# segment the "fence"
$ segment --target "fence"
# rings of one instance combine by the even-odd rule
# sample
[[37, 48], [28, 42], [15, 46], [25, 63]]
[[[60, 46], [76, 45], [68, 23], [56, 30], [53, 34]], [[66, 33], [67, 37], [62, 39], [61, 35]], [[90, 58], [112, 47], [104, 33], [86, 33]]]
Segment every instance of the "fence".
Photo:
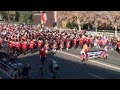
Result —
[[1, 70], [9, 77], [14, 78], [15, 73], [13, 69], [7, 65], [0, 61], [0, 70]]

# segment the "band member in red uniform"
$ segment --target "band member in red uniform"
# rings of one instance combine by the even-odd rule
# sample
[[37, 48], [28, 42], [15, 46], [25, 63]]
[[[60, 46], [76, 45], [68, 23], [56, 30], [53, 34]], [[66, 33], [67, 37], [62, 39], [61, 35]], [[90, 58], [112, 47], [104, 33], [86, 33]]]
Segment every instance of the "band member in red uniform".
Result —
[[20, 41], [19, 43], [17, 39], [16, 43], [16, 47], [17, 55], [21, 54], [20, 53]]
[[26, 41], [23, 41], [22, 45], [22, 49], [24, 56], [26, 54], [27, 50], [27, 45]]
[[43, 65], [45, 61], [46, 53], [43, 45], [43, 43], [39, 52], [40, 57], [42, 65]]
[[85, 45], [86, 43], [89, 47], [88, 39], [88, 36], [86, 34], [86, 36], [83, 40]]
[[46, 41], [44, 46], [45, 50], [45, 52], [48, 52], [49, 46], [48, 41]]
[[81, 50], [83, 47], [83, 40], [84, 39], [80, 38], [79, 43]]
[[84, 61], [88, 60], [88, 46], [89, 45], [85, 44], [83, 45], [83, 49], [82, 49], [84, 53], [85, 57], [86, 58], [83, 58], [82, 62], [86, 62]]
[[29, 47], [32, 54], [34, 51], [34, 41], [32, 39], [29, 44]]
[[89, 43], [92, 49], [93, 45], [94, 47], [93, 38], [91, 35], [89, 39]]
[[120, 41], [118, 41], [117, 46], [118, 52], [120, 55]]
[[67, 37], [66, 44], [66, 50], [68, 50], [70, 46], [70, 42], [68, 38]]
[[60, 47], [61, 52], [62, 51], [64, 44], [64, 43], [61, 39], [60, 41], [60, 45], [59, 43]]
[[77, 47], [77, 39], [75, 38], [73, 39], [74, 45], [75, 50]]
[[13, 45], [11, 40], [9, 43], [9, 48], [10, 50], [8, 51], [13, 52]]
[[42, 44], [42, 40], [38, 40], [38, 49], [40, 49]]
[[22, 41], [18, 41], [20, 42], [20, 54], [24, 53], [23, 52], [22, 45]]
[[16, 50], [15, 41], [12, 42], [13, 49], [13, 53], [14, 55]]

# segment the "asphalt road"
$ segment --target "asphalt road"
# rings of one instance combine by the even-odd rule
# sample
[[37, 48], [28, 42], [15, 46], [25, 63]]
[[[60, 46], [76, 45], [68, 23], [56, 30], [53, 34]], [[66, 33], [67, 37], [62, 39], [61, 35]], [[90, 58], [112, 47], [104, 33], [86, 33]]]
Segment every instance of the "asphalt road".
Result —
[[9, 74], [7, 74], [3, 71], [0, 69], [0, 79], [11, 79], [10, 75], [9, 77], [8, 75]]
[[[97, 61], [98, 61], [112, 64], [120, 66], [120, 54], [116, 51], [112, 50], [108, 50], [108, 56], [109, 54], [108, 59], [109, 60], [97, 59], [93, 59]], [[72, 48], [67, 51], [65, 48], [63, 51], [69, 53], [74, 54], [79, 56], [80, 54], [80, 50], [82, 49], [78, 48], [76, 49]], [[100, 50], [100, 48], [98, 48], [92, 47], [94, 48], [90, 48], [90, 50]]]
[[[16, 61], [16, 62], [20, 62], [24, 64], [26, 63], [30, 63], [31, 67], [32, 67], [29, 73], [30, 79], [51, 79], [51, 74], [48, 69], [49, 66], [51, 61], [49, 60], [56, 60], [60, 66], [60, 70], [57, 75], [57, 79], [120, 79], [120, 70], [116, 70], [106, 66], [98, 64], [92, 62], [88, 62], [82, 63], [81, 62], [80, 58], [79, 58], [72, 56], [62, 53], [58, 52], [53, 56], [52, 57], [49, 53], [47, 56], [47, 58], [43, 67], [43, 72], [42, 74], [40, 69], [41, 65], [38, 52], [37, 52], [33, 54], [24, 55], [20, 55]], [[73, 50], [72, 50], [73, 52], [75, 51]]]

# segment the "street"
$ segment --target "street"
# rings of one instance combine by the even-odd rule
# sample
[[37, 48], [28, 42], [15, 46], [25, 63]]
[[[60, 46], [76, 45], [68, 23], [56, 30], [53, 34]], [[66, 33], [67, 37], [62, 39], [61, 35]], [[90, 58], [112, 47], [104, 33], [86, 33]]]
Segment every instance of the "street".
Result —
[[[117, 68], [108, 67], [107, 65], [105, 66], [104, 64], [94, 63], [95, 60], [92, 61], [94, 62], [90, 62], [88, 61], [84, 63], [81, 63], [81, 62], [80, 58], [65, 54], [66, 53], [60, 53], [60, 51], [56, 51], [58, 52], [53, 56], [52, 56], [48, 53], [46, 61], [43, 67], [43, 72], [42, 74], [40, 69], [41, 65], [38, 52], [35, 53], [31, 55], [29, 52], [29, 54], [24, 56], [24, 55], [19, 56], [18, 58], [19, 59], [15, 61], [18, 62], [20, 62], [24, 64], [26, 63], [30, 63], [30, 64], [32, 68], [29, 74], [31, 80], [32, 79], [51, 79], [51, 75], [49, 71], [49, 67], [51, 59], [52, 60], [56, 60], [60, 66], [60, 69], [58, 74], [57, 75], [57, 79], [120, 79], [120, 69], [118, 65], [117, 67], [119, 68], [115, 69]], [[111, 61], [107, 62], [109, 61], [101, 61], [104, 63], [108, 63]], [[98, 60], [98, 61], [102, 62], [99, 60]], [[115, 60], [117, 60], [116, 58]]]
[[[120, 12], [112, 11], [73, 11], [16, 11], [0, 11], [0, 18], [1, 21], [0, 26], [0, 48], [1, 52], [0, 57], [0, 78], [7, 78], [7, 74], [15, 79], [53, 79], [54, 77], [58, 79], [120, 79], [120, 39], [119, 34], [120, 29], [119, 25], [120, 17]], [[83, 62], [85, 58], [87, 61]], [[7, 53], [9, 55], [3, 55]], [[60, 69], [57, 73], [57, 71], [60, 67]], [[54, 50], [56, 52], [53, 54]], [[45, 59], [45, 63], [43, 63]]]
[[[116, 51], [112, 50], [108, 50], [108, 60], [96, 59], [98, 61], [104, 62], [116, 65], [120, 66], [120, 54]], [[63, 51], [69, 53], [74, 54], [79, 56], [80, 54], [80, 50], [82, 49], [78, 48], [76, 49], [72, 48], [68, 50], [68, 51], [64, 49]], [[89, 50], [100, 50], [100, 48], [92, 47], [94, 48], [90, 48]]]

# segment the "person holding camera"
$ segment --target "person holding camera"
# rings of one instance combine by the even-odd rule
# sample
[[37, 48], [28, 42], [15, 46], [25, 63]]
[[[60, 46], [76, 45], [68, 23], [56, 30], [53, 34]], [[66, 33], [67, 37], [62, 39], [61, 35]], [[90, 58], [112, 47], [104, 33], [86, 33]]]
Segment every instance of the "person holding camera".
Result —
[[24, 66], [22, 71], [23, 79], [29, 79], [29, 75], [28, 74], [31, 69], [31, 67], [29, 63], [28, 64], [24, 64], [26, 65]]
[[56, 79], [56, 74], [57, 74], [59, 70], [59, 66], [56, 61], [53, 60], [49, 67], [50, 74], [51, 72], [52, 74], [52, 79]]

